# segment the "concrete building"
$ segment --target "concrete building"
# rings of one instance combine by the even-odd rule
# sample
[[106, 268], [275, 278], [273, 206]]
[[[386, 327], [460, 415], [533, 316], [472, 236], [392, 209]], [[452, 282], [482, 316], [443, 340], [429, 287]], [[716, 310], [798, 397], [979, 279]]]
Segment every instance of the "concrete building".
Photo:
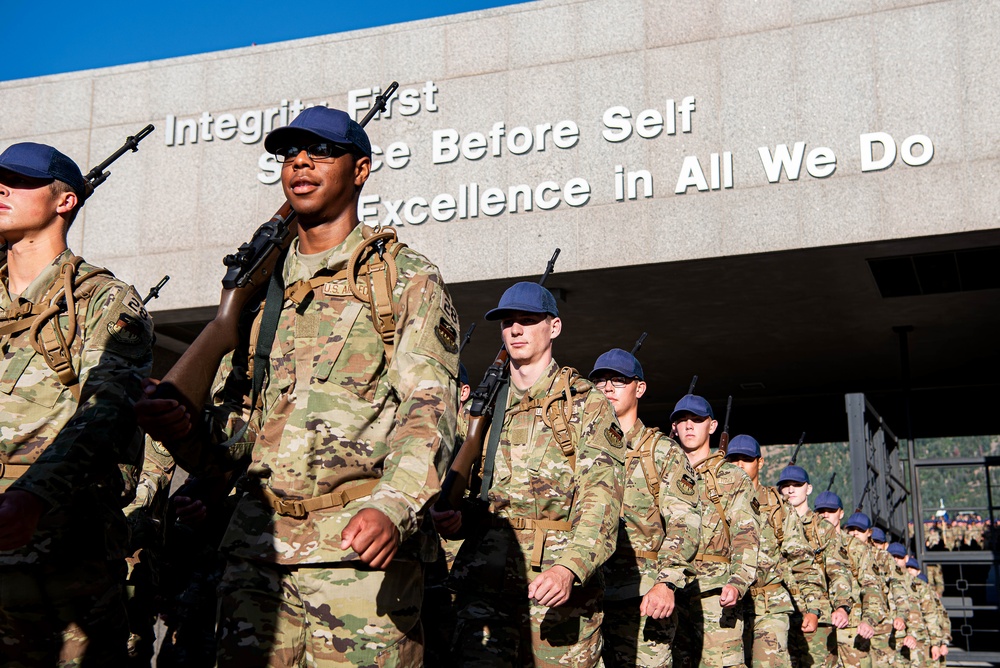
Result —
[[[904, 0], [772, 1], [545, 0], [479, 12], [264, 46], [3, 83], [0, 145], [37, 139], [58, 145], [87, 169], [149, 122], [157, 127], [137, 154], [123, 157], [70, 232], [73, 249], [146, 290], [167, 273], [172, 278], [151, 308], [157, 323], [160, 373], [213, 315], [224, 258], [283, 203], [274, 162], [263, 150], [262, 137], [309, 104], [330, 104], [364, 116], [377, 89], [396, 79], [401, 86], [389, 113], [369, 125], [378, 167], [366, 187], [360, 213], [366, 222], [397, 226], [400, 239], [439, 263], [466, 326], [495, 304], [502, 290], [517, 278], [538, 276], [556, 246], [563, 250], [550, 282], [566, 321], [556, 359], [588, 371], [596, 355], [613, 345], [628, 348], [643, 331], [651, 333], [640, 356], [651, 384], [643, 417], [661, 425], [693, 376], [718, 409], [734, 394], [733, 430], [755, 432], [762, 442], [792, 442], [804, 428], [813, 440], [845, 439], [844, 392], [863, 391], [904, 435], [898, 326], [913, 326], [909, 339], [916, 435], [996, 433], [1000, 267], [1000, 58], [1000, 2], [987, 0]], [[498, 333], [482, 322], [465, 358], [477, 378], [498, 348]]]

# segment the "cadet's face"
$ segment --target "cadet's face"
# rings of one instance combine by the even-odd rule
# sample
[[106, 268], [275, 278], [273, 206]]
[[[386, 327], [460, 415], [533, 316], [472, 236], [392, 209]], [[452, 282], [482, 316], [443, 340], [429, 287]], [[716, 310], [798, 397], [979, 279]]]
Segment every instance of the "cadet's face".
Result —
[[72, 197], [75, 206], [76, 196], [69, 193], [55, 193], [50, 186], [51, 181], [23, 176], [4, 169], [0, 169], [0, 237], [9, 242], [19, 240], [25, 231], [40, 230], [52, 221], [60, 211], [72, 209], [72, 205], [67, 208], [67, 198]]
[[284, 163], [282, 167], [281, 178], [284, 194], [296, 212], [299, 223], [314, 224], [332, 221], [345, 214], [350, 214], [356, 209], [355, 198], [358, 190], [368, 178], [371, 161], [366, 157], [358, 158], [352, 154], [339, 152], [329, 158], [311, 158], [304, 148], [295, 158]]
[[857, 539], [863, 543], [867, 543], [870, 535], [870, 531], [863, 531], [859, 529], [855, 528], [847, 529], [847, 534]]
[[841, 520], [843, 516], [843, 510], [841, 509], [833, 510], [825, 509], [823, 510], [817, 510], [816, 513], [821, 517], [835, 526], [839, 528]]
[[534, 313], [514, 312], [500, 321], [503, 341], [511, 361], [521, 365], [530, 364], [540, 360], [551, 348], [552, 340], [558, 336], [561, 331], [561, 322], [559, 318]]
[[[646, 383], [635, 378], [625, 378], [612, 371], [599, 373], [593, 380], [598, 389], [603, 392], [615, 410], [618, 417], [622, 417], [637, 406], [638, 400], [645, 393]], [[624, 383], [624, 387], [615, 387], [615, 385]]]
[[696, 450], [708, 441], [709, 437], [716, 429], [718, 425], [717, 421], [707, 416], [699, 416], [685, 412], [680, 415], [674, 425], [679, 442], [685, 450], [692, 451]]
[[894, 559], [898, 565], [902, 568], [906, 569], [906, 564], [907, 558], [905, 557], [894, 557]]
[[784, 483], [780, 488], [780, 493], [793, 507], [797, 507], [806, 502], [808, 497], [812, 490], [812, 485], [805, 483]]
[[754, 458], [746, 455], [738, 454], [729, 456], [726, 459], [740, 468], [753, 480], [757, 480], [759, 474], [759, 470], [761, 462], [761, 458]]

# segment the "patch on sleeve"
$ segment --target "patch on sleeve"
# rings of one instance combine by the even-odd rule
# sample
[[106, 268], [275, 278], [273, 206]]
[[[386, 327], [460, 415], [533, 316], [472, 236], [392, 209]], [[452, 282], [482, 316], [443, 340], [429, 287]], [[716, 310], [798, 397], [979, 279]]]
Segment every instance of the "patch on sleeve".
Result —
[[751, 507], [755, 514], [759, 515], [760, 511], [760, 504], [758, 498], [753, 498], [750, 503]]
[[685, 473], [677, 479], [677, 486], [681, 493], [688, 496], [694, 496], [696, 493], [696, 484], [694, 479], [689, 474]]
[[616, 423], [612, 423], [605, 431], [605, 435], [608, 440], [615, 448], [619, 448], [623, 447], [623, 442], [624, 434], [620, 426]]
[[115, 322], [107, 324], [108, 331], [112, 338], [122, 344], [128, 346], [134, 346], [140, 344], [144, 339], [146, 335], [146, 328], [143, 322], [138, 318], [130, 315], [122, 311]]
[[458, 352], [458, 334], [455, 328], [445, 317], [441, 317], [438, 324], [435, 328], [435, 334], [446, 351], [453, 354]]
[[848, 551], [845, 546], [842, 545], [839, 549], [839, 552], [842, 557], [846, 559], [850, 556], [849, 555]]
[[910, 586], [912, 591], [915, 593], [919, 590], [918, 589], [917, 585], [913, 582], [911, 582]]
[[447, 290], [441, 290], [441, 302], [440, 307], [442, 311], [452, 324], [458, 323], [460, 320], [459, 316], [451, 300], [450, 295]]

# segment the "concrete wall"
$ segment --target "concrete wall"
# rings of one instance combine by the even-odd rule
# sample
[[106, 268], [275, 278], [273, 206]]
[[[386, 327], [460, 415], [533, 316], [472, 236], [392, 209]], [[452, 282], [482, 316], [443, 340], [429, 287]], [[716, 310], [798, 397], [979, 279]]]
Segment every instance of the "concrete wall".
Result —
[[[279, 186], [262, 183], [263, 141], [226, 125], [225, 113], [251, 131], [258, 112], [275, 109], [280, 123], [282, 101], [346, 107], [359, 90], [397, 80], [421, 108], [410, 115], [398, 99], [391, 116], [368, 126], [375, 145], [404, 144], [411, 157], [403, 168], [381, 167], [364, 188], [369, 222], [386, 218], [390, 201], [418, 216], [435, 197], [469, 189], [558, 186], [561, 202], [552, 209], [501, 213], [411, 224], [401, 215], [400, 238], [438, 262], [450, 282], [538, 274], [555, 246], [563, 248], [559, 269], [565, 271], [840, 244], [993, 228], [1000, 210], [1000, 58], [1000, 2], [883, 0], [772, 1], [551, 0], [331, 36], [98, 70], [1, 83], [0, 145], [38, 139], [59, 146], [88, 169], [150, 121], [158, 127], [139, 152], [122, 158], [71, 231], [72, 247], [146, 290], [166, 272], [173, 276], [156, 310], [216, 304], [224, 254], [233, 250], [284, 201]], [[434, 132], [483, 133], [485, 141], [497, 122], [505, 125], [499, 155], [434, 164]], [[526, 139], [513, 128], [562, 123], [569, 148], [558, 148], [547, 132], [545, 150], [513, 155], [505, 141], [514, 133], [518, 149]], [[876, 132], [890, 135], [899, 154], [889, 168], [862, 171], [860, 136]], [[612, 107], [626, 107], [634, 124], [642, 111], [649, 126], [664, 115], [663, 128], [615, 142], [606, 137]], [[783, 144], [794, 159], [796, 142], [805, 142], [798, 179], [768, 177], [760, 150], [773, 157]], [[618, 202], [615, 191], [617, 166], [625, 173], [648, 170], [653, 196]], [[179, 143], [176, 120], [204, 123], [215, 138]], [[923, 165], [919, 145], [904, 162], [903, 141], [917, 135], [933, 146], [933, 158]], [[680, 177], [696, 184], [701, 170], [709, 190], [690, 185], [677, 195]], [[719, 154], [719, 189], [712, 188], [713, 154]], [[568, 203], [562, 190], [574, 178], [577, 190]], [[726, 153], [731, 154], [731, 187], [727, 187]], [[684, 98], [693, 98], [693, 111], [683, 114]]]

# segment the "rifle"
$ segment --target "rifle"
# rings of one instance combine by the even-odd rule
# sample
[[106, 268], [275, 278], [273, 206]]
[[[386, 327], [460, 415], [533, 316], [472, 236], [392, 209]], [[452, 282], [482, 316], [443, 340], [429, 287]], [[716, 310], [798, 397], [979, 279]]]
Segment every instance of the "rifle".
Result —
[[831, 476], [825, 491], [830, 491], [835, 480], [837, 473], [838, 472], [834, 471]]
[[647, 336], [647, 332], [643, 332], [636, 342], [631, 350], [631, 355], [635, 356], [637, 352], [641, 349], [643, 343]]
[[789, 462], [789, 466], [795, 465], [798, 453], [804, 442], [806, 432], [802, 432], [799, 440], [794, 450], [791, 458]]
[[855, 510], [856, 514], [862, 512], [863, 505], [869, 489], [871, 482], [871, 478], [869, 478], [865, 486], [863, 491], [862, 496]]
[[165, 284], [169, 281], [170, 277], [169, 275], [165, 275], [155, 286], [151, 288], [149, 292], [142, 302], [144, 306], [154, 299], [158, 298], [160, 291]]
[[727, 403], [727, 409], [725, 417], [724, 428], [720, 437], [719, 450], [725, 458], [729, 441], [729, 422], [733, 399], [731, 395], [729, 395]]
[[[454, 510], [459, 508], [471, 480], [473, 467], [482, 459], [485, 433], [496, 410], [505, 411], [505, 407], [496, 406], [503, 378], [508, 374], [509, 359], [506, 347], [502, 345], [495, 359], [486, 372], [483, 380], [471, 395], [469, 426], [466, 439], [454, 457], [450, 468], [442, 484], [442, 488], [435, 507], [439, 511]], [[548, 262], [545, 270], [538, 282], [542, 286], [552, 271], [561, 249], [557, 248]]]
[[694, 375], [689, 386], [689, 388], [687, 394], [693, 394], [696, 385], [698, 381], [698, 376]]
[[[267, 284], [278, 262], [297, 235], [296, 213], [286, 200], [272, 218], [260, 226], [249, 241], [241, 245], [236, 253], [227, 255], [223, 261], [228, 268], [223, 281], [223, 290], [216, 315], [165, 376], [157, 389], [156, 396], [175, 399], [198, 412], [207, 399], [216, 370], [224, 356], [235, 349], [239, 341], [239, 323], [242, 312]], [[363, 127], [379, 112], [385, 110], [388, 101], [398, 87], [398, 82], [392, 82], [376, 99], [373, 106], [359, 124]]]
[[476, 327], [476, 322], [470, 323], [470, 325], [464, 337], [459, 349], [459, 356], [463, 352], [465, 347], [470, 341], [473, 333]]
[[151, 133], [154, 129], [153, 124], [149, 124], [141, 130], [135, 135], [127, 137], [125, 143], [110, 156], [92, 169], [85, 176], [85, 192], [83, 196], [84, 201], [92, 195], [95, 189], [99, 186], [110, 176], [110, 172], [105, 171], [110, 165], [123, 155], [127, 151], [137, 152], [139, 142]]

